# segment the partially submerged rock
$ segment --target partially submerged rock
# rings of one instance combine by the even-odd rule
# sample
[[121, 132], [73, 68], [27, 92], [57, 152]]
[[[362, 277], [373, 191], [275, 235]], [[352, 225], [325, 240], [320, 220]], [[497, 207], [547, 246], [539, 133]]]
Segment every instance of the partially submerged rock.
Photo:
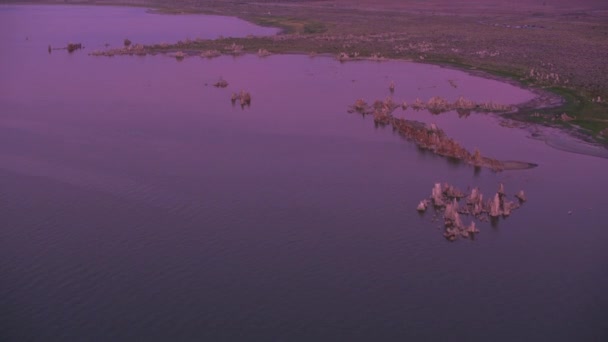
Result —
[[431, 193], [431, 201], [432, 199], [434, 205], [438, 207], [440, 207], [445, 206], [445, 202], [443, 198], [444, 198], [440, 183], [435, 183]]
[[569, 122], [575, 120], [575, 118], [565, 113], [563, 113], [560, 115], [560, 119], [565, 122]]
[[426, 104], [423, 102], [418, 98], [413, 102], [414, 103], [410, 106], [415, 110], [422, 110], [426, 109]]
[[224, 88], [228, 86], [230, 84], [227, 81], [222, 78], [220, 78], [214, 85], [214, 87], [220, 88]]
[[417, 207], [417, 211], [421, 212], [425, 212], [427, 210], [428, 204], [428, 200], [422, 200]]
[[243, 109], [246, 106], [250, 106], [251, 102], [251, 97], [250, 93], [242, 90], [238, 93], [233, 93], [231, 97], [231, 101], [234, 105], [238, 99], [238, 101]]
[[[508, 169], [525, 169], [537, 166], [531, 163], [512, 161], [501, 161], [483, 156], [477, 148], [472, 154], [457, 142], [449, 137], [434, 124], [429, 125], [414, 121], [394, 117], [392, 113], [398, 106], [406, 110], [409, 105], [405, 102], [399, 105], [389, 95], [384, 101], [376, 100], [371, 107], [362, 99], [358, 99], [350, 108], [349, 112], [357, 112], [363, 115], [373, 115], [374, 125], [380, 126], [392, 125], [393, 130], [405, 138], [414, 142], [422, 149], [429, 150], [436, 154], [450, 158], [458, 159], [476, 167], [485, 167], [497, 171]], [[415, 110], [427, 109], [433, 113], [439, 113], [456, 108], [460, 110], [468, 110], [472, 108], [486, 108], [495, 109], [504, 107], [487, 103], [481, 106], [460, 96], [452, 105], [446, 99], [439, 97], [433, 97], [426, 103], [417, 98], [410, 106]], [[389, 89], [395, 86], [392, 81]]]
[[244, 53], [244, 47], [243, 45], [239, 45], [235, 43], [232, 43], [232, 44], [225, 47], [224, 49], [228, 51], [231, 54], [236, 56]]
[[263, 57], [270, 56], [272, 53], [265, 49], [259, 49], [257, 54], [258, 54], [259, 57]]
[[216, 50], [204, 50], [200, 55], [201, 57], [206, 58], [213, 58], [218, 57], [222, 55], [220, 51]]
[[356, 100], [354, 105], [353, 106], [354, 111], [356, 111], [360, 113], [365, 114], [369, 107], [367, 103], [362, 99], [357, 99], [359, 100]]
[[147, 54], [146, 49], [143, 44], [130, 44], [129, 46], [125, 46], [118, 48], [101, 51], [95, 51], [90, 55], [97, 56], [106, 56], [111, 57], [117, 55], [134, 55], [143, 56]]
[[175, 53], [174, 56], [177, 60], [183, 60], [186, 56], [185, 52], [179, 51]]
[[68, 43], [67, 47], [66, 48], [69, 53], [71, 53], [76, 50], [82, 49], [83, 47], [81, 43]]
[[342, 52], [338, 54], [336, 58], [338, 59], [338, 61], [342, 62], [346, 61], [350, 59], [350, 57], [347, 52]]
[[387, 59], [384, 57], [379, 53], [372, 53], [370, 57], [367, 59], [374, 61], [384, 61]]
[[412, 103], [411, 108], [415, 110], [427, 110], [434, 114], [439, 114], [451, 111], [456, 111], [461, 115], [468, 115], [471, 111], [484, 112], [507, 112], [513, 110], [513, 106], [498, 104], [492, 102], [478, 103], [460, 96], [456, 101], [450, 102], [444, 98], [439, 96], [435, 96], [430, 98], [425, 102], [418, 98]]
[[428, 111], [434, 114], [437, 114], [448, 111], [451, 109], [451, 104], [445, 99], [441, 97], [433, 97], [428, 100], [426, 106], [425, 106]]
[[498, 217], [502, 214], [500, 202], [500, 197], [498, 193], [496, 193], [493, 199], [489, 204], [490, 209], [489, 213], [490, 217], [494, 217], [494, 218]]
[[[425, 212], [429, 203], [433, 203], [436, 212], [441, 213], [444, 221], [444, 235], [448, 240], [453, 241], [459, 237], [468, 238], [479, 232], [476, 225], [475, 220], [483, 221], [494, 220], [511, 215], [513, 211], [519, 208], [522, 202], [517, 203], [508, 199], [504, 189], [504, 185], [500, 184], [498, 190], [489, 202], [484, 203], [483, 199], [483, 195], [477, 187], [473, 188], [468, 194], [463, 193], [453, 186], [448, 184], [435, 183], [432, 189], [430, 197], [421, 201], [416, 209], [420, 212]], [[463, 223], [462, 216], [471, 216], [472, 220], [468, 226]], [[523, 196], [523, 191], [520, 191], [515, 197]]]

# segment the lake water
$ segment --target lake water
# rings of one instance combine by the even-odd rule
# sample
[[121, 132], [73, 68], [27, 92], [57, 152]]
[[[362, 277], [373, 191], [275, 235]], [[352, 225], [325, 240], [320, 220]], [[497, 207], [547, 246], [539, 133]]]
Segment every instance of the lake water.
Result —
[[[595, 341], [608, 337], [604, 318], [608, 312], [608, 237], [607, 160], [560, 151], [530, 137], [529, 131], [500, 126], [496, 116], [476, 114], [464, 119], [452, 112], [438, 116], [409, 110], [398, 115], [435, 123], [468, 148], [478, 147], [487, 156], [538, 163], [538, 168], [498, 173], [474, 168], [423, 152], [388, 129], [374, 128], [372, 119], [345, 112], [360, 96], [370, 101], [388, 96], [388, 82], [396, 81], [395, 99], [410, 101], [440, 95], [452, 100], [461, 95], [477, 100], [519, 104], [533, 95], [510, 85], [435, 66], [402, 62], [361, 62], [341, 64], [332, 58], [299, 56], [188, 58], [181, 62], [167, 56], [123, 57], [91, 57], [89, 47], [109, 42], [117, 46], [127, 37], [138, 43], [201, 37], [275, 33], [231, 18], [155, 15], [140, 9], [106, 7], [0, 6], [0, 316], [0, 338], [7, 341], [152, 340], [276, 340], [285, 341], [340, 340]], [[503, 181], [509, 193], [524, 189], [530, 201], [495, 227], [481, 223], [477, 239], [447, 242], [431, 211], [420, 217], [414, 208], [438, 180], [464, 188], [478, 185], [487, 196]], [[243, 89], [252, 92], [252, 106], [244, 109], [230, 104], [230, 94]], [[48, 44], [58, 45], [82, 41], [87, 50], [46, 52]], [[86, 24], [86, 31], [67, 28], [72, 19]], [[226, 89], [211, 87], [221, 76], [230, 83]], [[131, 19], [147, 25], [130, 25]]]

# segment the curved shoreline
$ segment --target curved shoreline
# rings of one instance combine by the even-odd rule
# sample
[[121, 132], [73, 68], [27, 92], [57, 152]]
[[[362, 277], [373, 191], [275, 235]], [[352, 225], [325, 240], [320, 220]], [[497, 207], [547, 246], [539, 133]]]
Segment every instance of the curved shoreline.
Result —
[[[303, 19], [321, 9], [313, 6], [301, 5], [307, 11], [296, 18], [267, 13], [262, 7], [272, 7], [273, 4], [254, 6], [246, 1], [238, 6], [247, 9], [236, 11], [236, 4], [212, 4], [203, 2], [185, 8], [183, 4], [165, 4], [141, 2], [136, 4], [110, 0], [92, 3], [84, 2], [66, 3], [70, 5], [121, 6], [147, 8], [155, 13], [166, 14], [207, 14], [237, 17], [258, 25], [276, 27], [283, 30], [282, 34], [266, 37], [228, 38], [209, 40], [180, 42], [164, 45], [147, 45], [137, 51], [114, 52], [111, 54], [137, 54], [176, 53], [180, 51], [191, 53], [199, 53], [205, 50], [222, 50], [227, 44], [237, 44], [243, 47], [238, 53], [254, 53], [260, 49], [279, 54], [309, 54], [314, 51], [320, 55], [336, 56], [344, 47], [339, 46], [341, 42], [349, 41], [349, 51], [366, 50], [369, 44], [378, 51], [386, 52], [384, 56], [380, 53], [364, 52], [361, 58], [354, 58], [350, 60], [395, 60], [436, 65], [465, 72], [476, 76], [501, 81], [534, 92], [538, 97], [525, 103], [515, 105], [518, 111], [499, 113], [504, 118], [558, 129], [578, 139], [604, 148], [608, 147], [608, 130], [601, 128], [608, 125], [601, 120], [586, 118], [582, 111], [593, 104], [577, 94], [573, 87], [561, 88], [547, 88], [547, 85], [537, 84], [533, 81], [525, 80], [518, 74], [499, 67], [492, 67], [491, 63], [481, 67], [474, 57], [466, 57], [462, 54], [441, 56], [434, 52], [427, 53], [420, 47], [412, 53], [396, 55], [386, 50], [386, 41], [400, 37], [398, 32], [378, 31], [386, 33], [367, 34], [368, 40], [359, 40], [367, 36], [360, 33], [352, 34], [353, 42], [339, 30], [327, 27], [328, 23], [323, 22], [324, 17], [319, 19], [323, 27], [317, 28], [311, 25], [313, 32], [306, 32], [307, 24], [316, 23], [311, 19]], [[51, 0], [45, 1], [11, 2], [21, 4], [56, 4], [67, 5], [63, 2]], [[573, 122], [560, 122], [559, 117], [563, 112], [574, 118]], [[348, 15], [365, 13], [366, 8], [361, 8]], [[290, 11], [288, 7], [276, 6], [277, 10]], [[324, 39], [329, 39], [331, 44], [321, 43]], [[604, 104], [597, 103], [595, 112]], [[591, 130], [587, 127], [592, 126], [597, 128]], [[305, 30], [298, 32], [298, 28]]]

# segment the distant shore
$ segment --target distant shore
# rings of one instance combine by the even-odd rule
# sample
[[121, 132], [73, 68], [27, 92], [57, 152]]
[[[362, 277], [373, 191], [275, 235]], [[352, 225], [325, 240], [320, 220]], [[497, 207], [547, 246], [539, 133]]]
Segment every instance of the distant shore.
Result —
[[[541, 124], [562, 129], [588, 141], [608, 145], [608, 64], [604, 60], [608, 45], [608, 11], [581, 5], [575, 9], [533, 5], [512, 7], [498, 6], [457, 8], [444, 1], [429, 1], [424, 4], [408, 1], [385, 0], [378, 4], [372, 1], [361, 1], [354, 5], [341, 1], [282, 3], [243, 1], [199, 1], [194, 4], [177, 1], [135, 0], [60, 1], [55, 0], [22, 1], [0, 0], [0, 4], [15, 3], [98, 5], [121, 5], [153, 8], [155, 12], [171, 14], [196, 13], [235, 16], [263, 26], [273, 26], [282, 29], [282, 34], [274, 37], [225, 38], [213, 40], [186, 40], [164, 44], [145, 45], [139, 53], [177, 53], [197, 54], [211, 50], [221, 50], [231, 44], [242, 46], [242, 53], [255, 53], [262, 50], [274, 53], [328, 54], [336, 56], [342, 54], [356, 58], [376, 58], [399, 59], [447, 66], [481, 74], [485, 77], [496, 77], [549, 95], [539, 102], [520, 107], [518, 112], [508, 117], [516, 120]], [[571, 120], [559, 120], [565, 115]], [[564, 100], [555, 101], [556, 96]]]

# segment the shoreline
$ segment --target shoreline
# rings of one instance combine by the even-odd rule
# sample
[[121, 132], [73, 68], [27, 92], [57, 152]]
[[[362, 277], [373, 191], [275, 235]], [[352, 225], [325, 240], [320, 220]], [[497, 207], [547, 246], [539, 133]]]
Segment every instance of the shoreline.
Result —
[[[414, 39], [414, 48], [401, 53], [390, 50], [387, 42], [409, 39], [398, 31], [388, 32], [381, 30], [377, 33], [363, 34], [359, 33], [347, 34], [341, 31], [324, 18], [306, 19], [308, 12], [316, 13], [327, 8], [322, 5], [302, 3], [295, 6], [279, 5], [272, 3], [251, 3], [246, 1], [228, 4], [205, 1], [186, 7], [182, 4], [162, 4], [155, 2], [126, 3], [119, 1], [84, 2], [32, 1], [21, 2], [8, 0], [1, 4], [34, 5], [114, 6], [144, 8], [154, 13], [171, 15], [204, 14], [236, 17], [258, 25], [275, 27], [283, 30], [276, 35], [264, 37], [224, 38], [209, 40], [181, 41], [171, 44], [144, 45], [139, 51], [112, 52], [120, 55], [168, 53], [181, 51], [188, 54], [211, 50], [226, 52], [225, 47], [231, 43], [242, 46], [242, 53], [254, 53], [261, 48], [275, 54], [294, 54], [307, 55], [314, 53], [319, 55], [336, 56], [343, 53], [357, 55], [348, 61], [365, 60], [378, 56], [383, 60], [395, 60], [436, 65], [465, 72], [475, 76], [501, 81], [535, 93], [538, 97], [525, 103], [516, 105], [518, 111], [498, 114], [506, 119], [556, 128], [584, 141], [608, 148], [608, 120], [604, 120], [608, 113], [608, 107], [602, 102], [589, 101], [576, 87], [546, 84], [532, 79], [526, 79], [512, 68], [492, 66], [490, 60], [475, 61], [473, 57], [435, 52], [433, 44]], [[343, 8], [346, 16], [373, 15], [377, 13], [368, 8]], [[266, 12], [267, 7], [289, 13], [295, 8], [302, 10], [303, 14], [292, 17]], [[567, 122], [558, 120], [563, 113], [574, 119]], [[372, 28], [376, 22], [369, 23]], [[232, 12], [236, 7], [240, 10]], [[472, 16], [468, 21], [474, 21]]]

